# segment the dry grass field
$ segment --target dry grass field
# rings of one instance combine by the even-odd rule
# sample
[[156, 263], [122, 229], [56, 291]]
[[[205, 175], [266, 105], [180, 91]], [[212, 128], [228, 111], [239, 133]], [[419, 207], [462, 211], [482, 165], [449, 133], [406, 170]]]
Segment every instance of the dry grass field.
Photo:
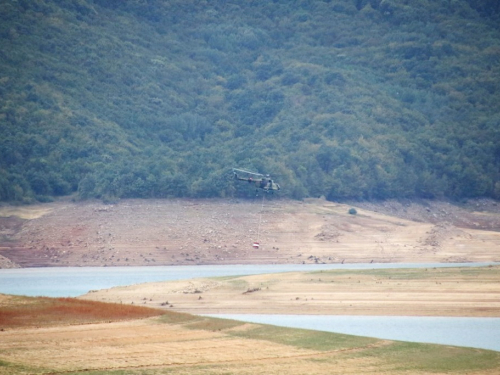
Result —
[[[28, 322], [36, 309], [46, 311], [45, 317], [36, 321], [36, 327], [3, 318], [0, 333], [0, 374], [139, 374], [143, 375], [166, 374], [343, 374], [498, 374], [500, 370], [500, 352], [435, 345], [398, 342], [321, 332], [260, 325], [172, 312], [163, 312], [161, 316], [127, 320], [122, 319], [129, 315], [131, 306], [115, 305], [108, 307], [93, 302], [2, 296], [0, 300], [0, 312], [17, 311], [20, 321]], [[133, 308], [143, 314], [157, 315], [160, 310]], [[77, 304], [77, 311], [93, 311], [89, 314], [76, 314], [72, 302]]]

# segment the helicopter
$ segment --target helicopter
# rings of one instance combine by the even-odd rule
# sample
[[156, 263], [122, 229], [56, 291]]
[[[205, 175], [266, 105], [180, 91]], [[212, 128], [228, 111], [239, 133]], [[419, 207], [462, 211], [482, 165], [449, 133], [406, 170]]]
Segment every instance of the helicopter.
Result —
[[[262, 189], [267, 193], [273, 193], [280, 190], [280, 185], [271, 179], [270, 175], [265, 175], [241, 169], [233, 168], [232, 170], [234, 174], [235, 180], [245, 181], [250, 184], [254, 184], [258, 193], [258, 189]], [[237, 173], [242, 173], [244, 177], [240, 177], [242, 176]]]

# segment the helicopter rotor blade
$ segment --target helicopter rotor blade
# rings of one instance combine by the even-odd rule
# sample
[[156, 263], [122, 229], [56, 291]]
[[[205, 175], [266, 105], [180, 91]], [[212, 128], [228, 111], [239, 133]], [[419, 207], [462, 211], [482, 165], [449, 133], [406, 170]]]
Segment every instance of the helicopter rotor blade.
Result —
[[259, 173], [253, 172], [247, 170], [235, 168], [232, 168], [233, 172], [239, 172], [249, 174], [251, 175], [264, 177], [264, 175]]

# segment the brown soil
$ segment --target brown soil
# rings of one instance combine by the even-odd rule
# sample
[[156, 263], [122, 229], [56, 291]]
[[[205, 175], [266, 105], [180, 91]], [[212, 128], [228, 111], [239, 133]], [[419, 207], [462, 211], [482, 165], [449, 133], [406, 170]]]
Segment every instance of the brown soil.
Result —
[[[438, 201], [359, 203], [350, 205], [331, 202], [319, 199], [309, 199], [302, 202], [268, 198], [251, 201], [219, 200], [124, 200], [112, 205], [95, 202], [76, 203], [67, 201], [24, 207], [0, 206], [0, 267], [97, 266], [300, 263], [413, 262], [469, 262], [500, 261], [500, 206], [492, 200], [477, 200], [461, 206]], [[356, 208], [357, 215], [347, 214], [350, 207]], [[260, 242], [260, 249], [252, 248], [253, 241]]]
[[107, 303], [71, 298], [58, 298], [36, 297], [14, 296], [0, 294], [0, 329], [28, 327], [55, 326], [59, 325], [82, 324], [137, 319], [162, 315], [165, 311], [138, 306]]

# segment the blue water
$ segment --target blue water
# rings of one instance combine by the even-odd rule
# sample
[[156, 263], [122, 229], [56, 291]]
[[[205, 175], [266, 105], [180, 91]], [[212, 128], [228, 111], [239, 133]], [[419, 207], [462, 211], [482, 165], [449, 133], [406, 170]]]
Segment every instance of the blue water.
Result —
[[0, 269], [0, 293], [33, 296], [66, 297], [75, 297], [86, 293], [90, 290], [104, 289], [119, 286], [149, 282], [186, 279], [201, 277], [208, 277], [255, 274], [297, 271], [309, 271], [335, 269], [369, 269], [392, 268], [416, 268], [486, 266], [494, 263], [398, 264], [387, 264], [323, 264], [305, 265], [301, 264], [281, 265], [218, 265], [196, 266], [168, 266], [146, 267], [81, 267]]
[[470, 347], [500, 351], [500, 318], [468, 318], [446, 317], [399, 317], [377, 316], [328, 316], [306, 315], [268, 315], [246, 314], [210, 314], [210, 316], [289, 327], [300, 328], [381, 338], [385, 339]]

